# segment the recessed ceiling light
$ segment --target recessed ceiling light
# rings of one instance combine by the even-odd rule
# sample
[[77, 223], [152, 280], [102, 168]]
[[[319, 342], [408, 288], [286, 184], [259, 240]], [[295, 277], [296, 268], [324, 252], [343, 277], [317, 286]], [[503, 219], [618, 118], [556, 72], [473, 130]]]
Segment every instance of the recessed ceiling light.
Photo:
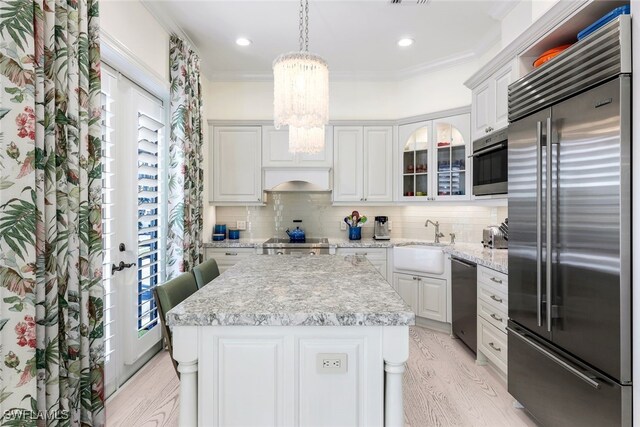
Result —
[[414, 42], [414, 40], [410, 38], [403, 38], [398, 41], [398, 46], [402, 47], [406, 47], [411, 46]]
[[249, 46], [252, 42], [252, 41], [246, 38], [242, 37], [236, 40], [236, 44], [240, 46]]

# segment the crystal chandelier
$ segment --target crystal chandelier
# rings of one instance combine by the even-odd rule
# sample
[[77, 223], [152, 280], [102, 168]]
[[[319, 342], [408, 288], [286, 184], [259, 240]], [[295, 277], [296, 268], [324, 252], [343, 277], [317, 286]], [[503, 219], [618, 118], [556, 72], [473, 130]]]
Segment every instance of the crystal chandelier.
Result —
[[312, 153], [321, 151], [324, 147], [324, 126], [328, 121], [328, 67], [325, 61], [319, 56], [308, 52], [308, 0], [300, 0], [300, 6], [299, 37], [300, 51], [281, 55], [273, 62], [274, 84], [274, 124], [277, 129], [288, 124], [289, 128], [289, 151], [293, 153], [301, 152]]

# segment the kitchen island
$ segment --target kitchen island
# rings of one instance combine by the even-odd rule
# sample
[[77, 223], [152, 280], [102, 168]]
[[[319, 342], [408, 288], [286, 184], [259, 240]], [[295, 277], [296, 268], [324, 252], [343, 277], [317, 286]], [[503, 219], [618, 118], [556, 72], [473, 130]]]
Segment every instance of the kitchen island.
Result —
[[267, 425], [324, 425], [403, 426], [402, 375], [408, 355], [408, 326], [415, 323], [414, 313], [366, 259], [328, 255], [308, 256], [280, 256], [254, 255], [240, 262], [166, 314], [173, 333], [174, 356], [181, 374], [180, 426]]

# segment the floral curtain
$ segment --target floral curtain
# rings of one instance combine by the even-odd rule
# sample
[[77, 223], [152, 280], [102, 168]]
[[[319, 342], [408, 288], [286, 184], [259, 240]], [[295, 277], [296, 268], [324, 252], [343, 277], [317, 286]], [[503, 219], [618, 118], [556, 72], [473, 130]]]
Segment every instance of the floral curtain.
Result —
[[103, 310], [101, 222], [101, 177], [100, 70], [98, 0], [1, 0], [0, 8], [0, 425], [15, 426], [73, 425], [104, 426], [103, 359]]
[[202, 261], [202, 246], [203, 210], [202, 195], [203, 191], [202, 148], [203, 139], [202, 126], [202, 98], [200, 80], [200, 59], [187, 44], [177, 37], [173, 35], [170, 40], [170, 71], [171, 115], [169, 161], [169, 211], [167, 253], [167, 278], [175, 277], [181, 272], [188, 271]]

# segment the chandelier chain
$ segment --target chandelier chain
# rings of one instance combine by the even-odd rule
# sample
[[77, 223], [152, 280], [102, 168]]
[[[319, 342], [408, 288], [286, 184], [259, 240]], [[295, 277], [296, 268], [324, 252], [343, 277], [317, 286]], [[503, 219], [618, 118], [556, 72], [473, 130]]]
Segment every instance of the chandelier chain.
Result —
[[299, 47], [300, 51], [303, 51], [304, 41], [304, 9], [303, 0], [300, 0], [299, 19]]
[[309, 1], [305, 0], [305, 51], [308, 52], [309, 50], [309, 34], [308, 36], [309, 30]]

